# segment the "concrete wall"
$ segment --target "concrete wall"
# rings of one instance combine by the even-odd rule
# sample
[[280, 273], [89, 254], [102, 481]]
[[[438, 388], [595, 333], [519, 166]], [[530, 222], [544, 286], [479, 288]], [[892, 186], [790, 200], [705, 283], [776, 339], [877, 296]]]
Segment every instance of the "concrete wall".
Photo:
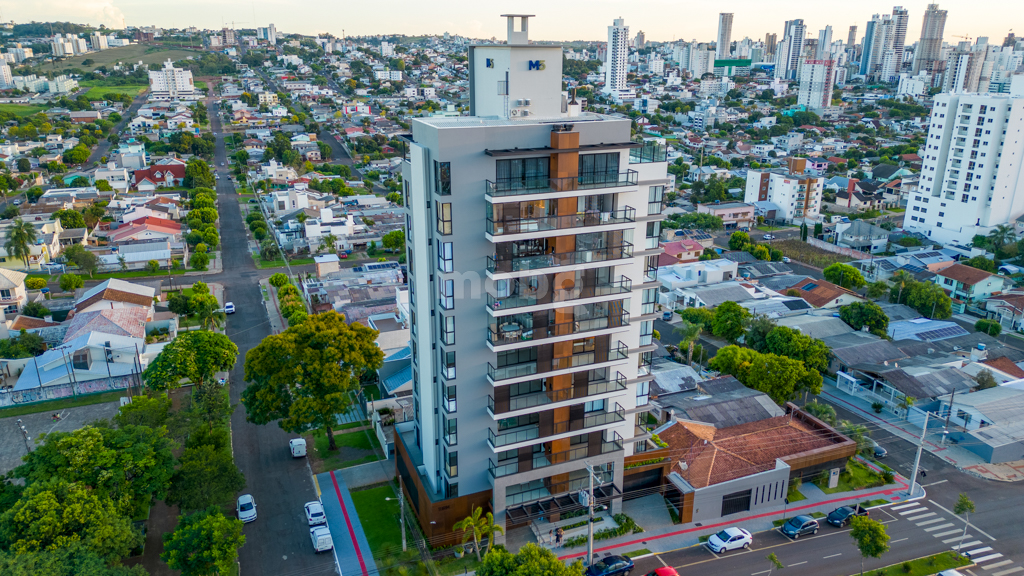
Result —
[[808, 237], [806, 242], [810, 245], [827, 251], [844, 255], [856, 259], [870, 259], [871, 255], [854, 249], [837, 246], [817, 239], [812, 237]]
[[790, 467], [779, 459], [775, 469], [699, 489], [694, 492], [693, 514], [692, 522], [711, 522], [721, 518], [723, 496], [746, 490], [752, 490], [750, 511], [754, 512], [783, 504], [788, 490]]

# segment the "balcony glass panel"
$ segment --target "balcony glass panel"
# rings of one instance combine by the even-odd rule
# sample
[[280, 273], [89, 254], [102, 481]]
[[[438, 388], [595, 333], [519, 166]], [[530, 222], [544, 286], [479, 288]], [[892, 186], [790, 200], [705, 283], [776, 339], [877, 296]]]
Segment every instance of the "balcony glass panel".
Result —
[[[550, 454], [538, 453], [533, 456], [530, 470], [538, 469], [557, 464], [581, 460], [589, 457], [589, 445], [575, 446], [571, 450]], [[489, 458], [488, 464], [489, 472], [493, 478], [499, 478], [520, 472], [519, 460], [504, 461], [496, 463]], [[605, 454], [622, 450], [622, 438], [618, 433], [614, 433], [611, 441], [602, 442], [600, 450], [601, 454]], [[523, 472], [530, 471], [523, 468]]]
[[[565, 369], [589, 365], [601, 362], [622, 360], [628, 358], [628, 347], [620, 341], [617, 346], [608, 351], [607, 359], [602, 359], [594, 352], [585, 352], [562, 358], [555, 358], [550, 361], [550, 367], [546, 368], [545, 372]], [[537, 361], [531, 361], [497, 368], [488, 362], [488, 376], [493, 382], [535, 374], [539, 374]]]
[[631, 258], [633, 251], [633, 245], [625, 241], [622, 245], [606, 248], [560, 253], [545, 254], [533, 256], [511, 257], [500, 260], [488, 255], [487, 270], [492, 273], [497, 272], [501, 273], [514, 272], [580, 264], [584, 264]]
[[543, 427], [539, 424], [533, 424], [496, 433], [488, 427], [488, 440], [492, 448], [496, 448], [533, 440], [544, 437], [585, 430], [612, 423], [621, 422], [625, 420], [624, 408], [617, 404], [613, 411], [588, 413], [581, 419], [577, 419], [551, 424]]
[[577, 228], [635, 222], [635, 208], [627, 207], [621, 210], [601, 212], [596, 211], [588, 212], [580, 212], [568, 215], [494, 221], [488, 217], [486, 223], [486, 230], [488, 234], [495, 235], [515, 234]]
[[598, 306], [606, 311], [603, 315], [589, 318], [582, 318], [577, 314], [577, 319], [567, 322], [549, 324], [545, 326], [534, 326], [532, 314], [521, 314], [498, 318], [496, 323], [490, 325], [488, 331], [488, 341], [493, 345], [503, 345], [542, 340], [557, 337], [583, 333], [591, 331], [623, 326], [628, 326], [630, 317], [628, 312], [607, 312], [609, 306]]
[[630, 149], [629, 159], [629, 163], [634, 164], [640, 163], [663, 162], [667, 161], [667, 151], [665, 147], [656, 143], [645, 143], [642, 147]]
[[499, 197], [569, 191], [607, 188], [637, 185], [637, 172], [632, 170], [619, 172], [607, 172], [589, 173], [574, 177], [552, 178], [545, 177], [529, 178], [500, 178], [493, 181], [487, 179], [485, 191], [488, 196]]
[[550, 292], [550, 298], [547, 298], [548, 289], [534, 288], [520, 280], [515, 289], [515, 293], [502, 297], [487, 294], [487, 305], [492, 311], [504, 310], [540, 304], [557, 303], [586, 298], [597, 297], [632, 292], [632, 282], [628, 278], [620, 277], [619, 281], [603, 283], [592, 286], [578, 286], [568, 289], [560, 289]]
[[626, 390], [626, 378], [621, 373], [617, 373], [616, 379], [612, 380], [588, 383], [586, 390], [581, 392], [574, 387], [570, 387], [560, 390], [553, 391], [549, 390], [509, 398], [507, 409], [503, 405], [499, 410], [492, 395], [488, 395], [488, 407], [493, 414], [501, 414], [574, 399], [582, 399], [605, 393]]

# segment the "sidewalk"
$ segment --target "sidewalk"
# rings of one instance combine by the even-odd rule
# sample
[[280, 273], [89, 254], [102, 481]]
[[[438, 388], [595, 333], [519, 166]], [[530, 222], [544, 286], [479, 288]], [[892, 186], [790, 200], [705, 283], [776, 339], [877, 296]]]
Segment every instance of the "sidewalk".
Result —
[[259, 283], [264, 300], [264, 304], [266, 308], [272, 334], [278, 334], [287, 329], [287, 322], [281, 314], [277, 301], [276, 291], [269, 283], [268, 279], [261, 279]]
[[[895, 484], [855, 491], [827, 495], [813, 484], [805, 483], [799, 489], [806, 499], [789, 505], [783, 505], [745, 516], [739, 516], [711, 524], [692, 523], [673, 525], [662, 495], [658, 494], [623, 503], [623, 513], [629, 515], [645, 531], [641, 534], [632, 534], [605, 541], [595, 542], [594, 553], [615, 551], [621, 553], [645, 548], [655, 554], [698, 545], [702, 536], [713, 534], [723, 527], [738, 526], [755, 533], [774, 529], [773, 521], [801, 514], [809, 514], [816, 512], [827, 514], [839, 506], [879, 499], [888, 501], [875, 507], [924, 498], [926, 492], [920, 486], [912, 499], [907, 496], [908, 480], [898, 475]], [[553, 549], [562, 560], [586, 556], [586, 545], [571, 549]], [[869, 461], [859, 460], [877, 471], [881, 469]]]
[[[1011, 463], [991, 464], [984, 462], [980, 456], [962, 447], [949, 444], [943, 446], [941, 430], [937, 429], [929, 431], [925, 438], [924, 447], [927, 451], [944, 460], [960, 470], [984, 479], [1011, 482], [1024, 481], [1024, 460]], [[890, 413], [876, 414], [871, 407], [871, 402], [864, 398], [845, 392], [826, 380], [819, 397], [853, 413], [871, 423], [915, 445], [920, 441], [921, 429], [908, 421], [898, 419]]]
[[341, 475], [332, 471], [318, 474], [314, 477], [318, 493], [322, 491], [321, 498], [334, 546], [334, 553], [339, 567], [343, 573], [365, 576], [377, 573], [377, 568], [362, 526], [347, 486]]

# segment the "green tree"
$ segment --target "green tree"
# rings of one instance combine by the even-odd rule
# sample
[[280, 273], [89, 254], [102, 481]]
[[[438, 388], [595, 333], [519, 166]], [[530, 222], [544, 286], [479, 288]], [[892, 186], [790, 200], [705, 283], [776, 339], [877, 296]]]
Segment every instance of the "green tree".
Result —
[[146, 270], [151, 273], [155, 273], [160, 269], [160, 265], [159, 261], [155, 260], [149, 260], [146, 265]]
[[732, 250], [743, 250], [750, 242], [750, 237], [748, 233], [740, 231], [731, 233], [728, 243], [728, 247]]
[[847, 264], [839, 263], [834, 263], [823, 270], [824, 277], [827, 281], [847, 289], [855, 289], [863, 287], [867, 284], [860, 271], [856, 268]]
[[382, 246], [386, 249], [393, 251], [399, 250], [405, 246], [405, 235], [403, 230], [399, 229], [387, 233], [382, 238]]
[[998, 383], [991, 371], [987, 369], [983, 369], [974, 378], [978, 385], [978, 389], [981, 390], [997, 387]]
[[242, 522], [234, 518], [226, 518], [217, 507], [211, 507], [203, 511], [180, 517], [173, 533], [164, 534], [164, 550], [159, 557], [172, 569], [181, 571], [182, 576], [205, 576], [213, 574], [229, 574], [234, 572], [239, 548], [245, 544], [246, 539], [242, 532]]
[[99, 265], [99, 261], [98, 256], [80, 244], [75, 244], [66, 248], [63, 253], [64, 258], [70, 263], [75, 265], [81, 270], [87, 272], [92, 277]]
[[830, 405], [822, 402], [818, 402], [816, 398], [804, 405], [803, 409], [820, 420], [834, 427], [837, 425], [837, 415], [835, 409]]
[[854, 516], [851, 520], [852, 529], [850, 533], [861, 555], [861, 574], [863, 574], [863, 558], [878, 558], [889, 550], [889, 537], [883, 524], [870, 518], [862, 516]]
[[933, 319], [946, 319], [952, 316], [951, 299], [939, 285], [929, 282], [917, 282], [911, 288], [907, 303], [921, 314]]
[[25, 284], [26, 288], [30, 290], [38, 290], [44, 288], [48, 285], [48, 281], [44, 278], [35, 277], [31, 277], [26, 279]]
[[21, 499], [0, 516], [0, 541], [4, 548], [19, 554], [58, 549], [79, 542], [109, 562], [125, 557], [144, 540], [132, 526], [130, 518], [120, 514], [112, 501], [89, 489], [85, 484], [68, 482], [57, 477], [49, 480], [33, 483], [26, 488]]
[[704, 331], [711, 332], [715, 315], [713, 311], [707, 308], [686, 308], [678, 312], [681, 318], [685, 321], [700, 325]]
[[201, 330], [184, 332], [164, 347], [160, 353], [149, 365], [143, 373], [143, 378], [148, 389], [160, 391], [178, 388], [184, 379], [200, 388], [215, 385], [215, 373], [229, 371], [235, 363], [238, 352], [237, 346], [225, 335], [210, 331]]
[[827, 371], [830, 351], [829, 347], [821, 340], [814, 338], [785, 326], [779, 326], [772, 330], [766, 338], [768, 350], [770, 353], [786, 357], [803, 362], [806, 368], [820, 372]]
[[776, 569], [782, 569], [785, 567], [778, 558], [774, 552], [773, 552], [766, 556], [766, 560], [770, 563], [770, 568], [768, 572], [768, 576], [771, 576], [772, 571]]
[[156, 429], [165, 426], [170, 416], [171, 400], [166, 393], [159, 393], [151, 396], [141, 395], [132, 396], [132, 401], [120, 407], [117, 414], [113, 418], [114, 422], [120, 427], [124, 428], [130, 426], [142, 426]]
[[584, 570], [582, 563], [578, 560], [568, 565], [563, 562], [551, 551], [531, 543], [522, 546], [515, 555], [503, 548], [496, 548], [488, 553], [476, 572], [477, 576], [583, 576]]
[[1004, 246], [1016, 240], [1016, 234], [1012, 225], [1000, 224], [995, 227], [988, 235], [989, 241], [997, 256]]
[[186, 447], [179, 460], [179, 466], [171, 478], [166, 500], [188, 511], [199, 510], [231, 501], [235, 494], [245, 488], [245, 478], [234, 462], [228, 446], [221, 447], [209, 444]]
[[[484, 515], [481, 507], [476, 507], [471, 514], [453, 525], [453, 529], [463, 531], [463, 536], [462, 541], [464, 545], [472, 537], [478, 562], [481, 560], [480, 544], [480, 540], [489, 536], [491, 541], [493, 541], [493, 535], [497, 532], [504, 534], [504, 529], [500, 526], [495, 524], [493, 520], [493, 516], [489, 511]], [[487, 552], [491, 551], [489, 542]]]
[[23, 221], [21, 218], [17, 218], [7, 230], [7, 239], [4, 245], [4, 249], [9, 257], [21, 260], [26, 268], [28, 267], [28, 261], [31, 255], [31, 247], [35, 245], [37, 240], [37, 232], [35, 228], [31, 223]]
[[59, 210], [53, 213], [51, 219], [58, 220], [61, 222], [61, 226], [65, 229], [84, 228], [86, 225], [83, 214], [74, 210], [67, 209], [69, 210]]
[[680, 337], [680, 344], [686, 345], [688, 349], [687, 356], [687, 364], [692, 364], [694, 345], [701, 335], [703, 330], [701, 325], [689, 322], [684, 320], [674, 329], [674, 333]]
[[192, 311], [189, 297], [180, 293], [171, 297], [168, 302], [168, 306], [170, 311], [181, 316], [189, 315]]
[[194, 157], [187, 162], [183, 181], [183, 185], [188, 188], [196, 188], [201, 187], [208, 188], [212, 188], [216, 185], [216, 180], [208, 164], [204, 161]]
[[22, 313], [23, 315], [38, 318], [43, 318], [50, 314], [50, 310], [47, 308], [41, 302], [30, 302], [24, 306]]
[[31, 163], [29, 159], [24, 157], [18, 159], [17, 163], [17, 167], [20, 172], [27, 172], [31, 171]]
[[[965, 523], [964, 531], [958, 544], [962, 544], [963, 540], [966, 536], [967, 529], [969, 525], [969, 514], [975, 512], [975, 504], [966, 493], [961, 492], [955, 505], [954, 506], [954, 514], [958, 515], [963, 515]], [[962, 546], [958, 545], [957, 549], [959, 550]]]
[[856, 330], [860, 330], [864, 325], [868, 326], [870, 330], [877, 330], [883, 332], [887, 332], [889, 321], [888, 317], [880, 306], [872, 302], [855, 302], [840, 308], [840, 319]]
[[990, 336], [995, 337], [1001, 333], [1002, 327], [998, 321], [989, 319], [982, 319], [975, 322], [974, 329], [979, 332], [984, 332]]
[[208, 254], [200, 252], [195, 252], [190, 256], [189, 263], [194, 270], [204, 271], [208, 269], [210, 258]]
[[997, 269], [994, 261], [984, 256], [976, 256], [962, 262], [962, 264], [981, 270], [992, 273], [996, 273]]
[[726, 339], [730, 342], [734, 342], [744, 334], [746, 320], [750, 316], [750, 312], [735, 302], [731, 301], [726, 301], [718, 306], [715, 310], [712, 326], [712, 331], [715, 336]]
[[7, 576], [149, 576], [141, 565], [130, 567], [111, 565], [102, 557], [79, 542], [49, 550], [23, 553], [0, 552], [0, 574]]
[[280, 273], [275, 273], [269, 277], [268, 282], [274, 287], [279, 289], [289, 283], [288, 277], [284, 274], [279, 272]]
[[220, 304], [216, 298], [210, 291], [206, 283], [200, 281], [194, 283], [192, 287], [192, 295], [189, 300], [189, 307], [192, 313], [196, 315], [204, 328], [209, 328], [210, 325], [217, 323], [220, 316]]
[[345, 412], [353, 400], [352, 395], [360, 385], [360, 377], [365, 371], [379, 369], [384, 356], [375, 342], [377, 332], [358, 323], [346, 324], [344, 317], [332, 311], [311, 316], [299, 325], [290, 327], [285, 332], [268, 337], [247, 353], [245, 361], [245, 379], [251, 383], [241, 394], [248, 421], [264, 425], [277, 419], [284, 430], [296, 433], [314, 427], [323, 428], [332, 451], [337, 449], [333, 434], [336, 415]]
[[763, 314], [754, 314], [748, 322], [746, 334], [744, 338], [745, 344], [749, 347], [759, 352], [763, 353], [768, 351], [767, 337], [777, 326], [774, 320]]
[[884, 296], [889, 290], [889, 285], [885, 282], [880, 280], [880, 281], [873, 282], [867, 285], [867, 297], [873, 300], [876, 300]]
[[63, 292], [70, 292], [75, 290], [84, 286], [84, 280], [79, 276], [72, 273], [66, 273], [61, 275], [59, 282], [60, 287]]

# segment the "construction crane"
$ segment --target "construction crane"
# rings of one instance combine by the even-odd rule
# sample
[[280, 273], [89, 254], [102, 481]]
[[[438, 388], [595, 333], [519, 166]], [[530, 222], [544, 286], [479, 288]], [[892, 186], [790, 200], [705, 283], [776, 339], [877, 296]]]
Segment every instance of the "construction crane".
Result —
[[965, 40], [969, 42], [970, 42], [971, 38], [969, 35], [951, 35], [951, 37], [964, 39]]

